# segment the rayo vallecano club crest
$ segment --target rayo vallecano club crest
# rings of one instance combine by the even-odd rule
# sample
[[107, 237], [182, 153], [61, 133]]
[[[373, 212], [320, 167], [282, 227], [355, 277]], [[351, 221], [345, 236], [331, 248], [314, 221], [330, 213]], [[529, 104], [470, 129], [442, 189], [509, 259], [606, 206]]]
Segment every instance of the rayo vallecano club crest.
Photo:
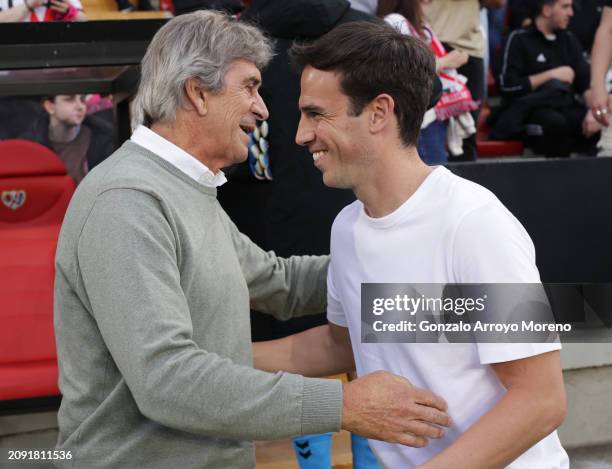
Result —
[[26, 200], [26, 192], [23, 190], [11, 190], [9, 191], [3, 191], [1, 195], [1, 199], [3, 204], [9, 209], [16, 210], [23, 206]]

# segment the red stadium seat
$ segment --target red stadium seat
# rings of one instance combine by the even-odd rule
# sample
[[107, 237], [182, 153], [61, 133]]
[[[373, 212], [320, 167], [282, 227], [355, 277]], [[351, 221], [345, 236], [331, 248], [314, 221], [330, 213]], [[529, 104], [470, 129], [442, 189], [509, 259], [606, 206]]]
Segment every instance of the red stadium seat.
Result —
[[519, 156], [523, 154], [524, 147], [521, 141], [504, 141], [482, 140], [477, 142], [477, 149], [479, 158], [494, 157]]
[[477, 152], [479, 158], [496, 157], [519, 156], [523, 154], [524, 147], [522, 141], [509, 140], [505, 141], [489, 140], [490, 130], [486, 123], [486, 121], [491, 112], [487, 102], [485, 102], [479, 117], [477, 129]]
[[57, 361], [53, 325], [53, 302], [54, 256], [61, 224], [75, 185], [58, 156], [47, 148], [36, 143], [22, 140], [0, 141], [0, 400], [10, 400], [59, 395], [57, 380]]

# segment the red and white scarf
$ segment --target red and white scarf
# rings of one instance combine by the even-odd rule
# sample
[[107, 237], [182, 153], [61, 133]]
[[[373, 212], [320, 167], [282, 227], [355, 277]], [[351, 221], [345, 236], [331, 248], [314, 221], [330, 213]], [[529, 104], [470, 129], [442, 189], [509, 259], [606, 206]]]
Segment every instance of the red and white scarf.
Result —
[[[437, 120], [442, 121], [479, 108], [479, 103], [474, 101], [469, 90], [466, 85], [467, 79], [461, 75], [454, 69], [445, 69], [439, 72], [439, 77], [442, 83], [443, 92], [438, 102], [434, 108]], [[447, 54], [444, 47], [435, 34], [428, 25], [424, 25], [424, 29], [429, 38], [429, 45], [434, 54], [438, 58], [444, 57]], [[406, 19], [405, 21], [413, 37], [422, 37]]]

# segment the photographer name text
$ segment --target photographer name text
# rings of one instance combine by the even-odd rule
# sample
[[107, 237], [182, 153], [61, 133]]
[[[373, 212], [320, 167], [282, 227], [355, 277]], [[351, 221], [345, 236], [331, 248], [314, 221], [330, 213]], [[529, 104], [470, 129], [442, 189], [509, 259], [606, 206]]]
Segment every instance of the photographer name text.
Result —
[[405, 320], [387, 323], [381, 320], [373, 321], [372, 327], [375, 332], [485, 332], [503, 333], [518, 332], [569, 332], [573, 329], [571, 324], [540, 323], [532, 321], [522, 321], [519, 323], [489, 323], [478, 321], [472, 323], [461, 321], [454, 323], [441, 323], [425, 320], [419, 321], [418, 323]]

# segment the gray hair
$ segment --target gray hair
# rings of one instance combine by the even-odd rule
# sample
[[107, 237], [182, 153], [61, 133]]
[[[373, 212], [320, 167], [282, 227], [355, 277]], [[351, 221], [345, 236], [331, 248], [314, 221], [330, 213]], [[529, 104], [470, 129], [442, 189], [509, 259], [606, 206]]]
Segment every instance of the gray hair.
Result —
[[132, 129], [141, 124], [148, 126], [157, 121], [173, 122], [176, 116], [176, 112], [185, 102], [185, 85], [187, 80], [197, 77], [203, 87], [213, 92], [222, 90], [224, 86], [224, 76], [229, 65], [235, 60], [242, 59], [252, 62], [260, 69], [266, 66], [272, 56], [272, 44], [258, 28], [242, 23], [225, 14], [208, 10], [178, 16], [167, 23], [155, 34], [142, 61], [140, 86], [132, 105]]

